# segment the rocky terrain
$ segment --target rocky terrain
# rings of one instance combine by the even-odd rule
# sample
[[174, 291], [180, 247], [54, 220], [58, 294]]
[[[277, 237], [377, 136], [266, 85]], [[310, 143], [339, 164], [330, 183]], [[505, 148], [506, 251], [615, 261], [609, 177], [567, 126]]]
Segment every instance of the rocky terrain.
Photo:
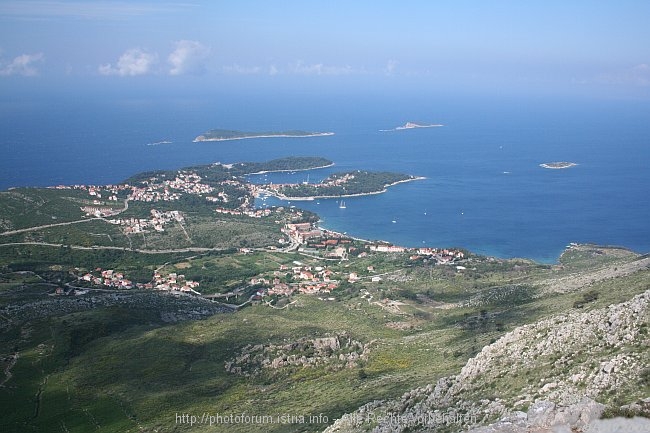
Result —
[[[353, 414], [345, 415], [324, 432], [345, 432], [463, 431], [470, 429], [475, 433], [528, 431], [532, 432], [559, 431], [584, 432], [613, 427], [599, 420], [603, 413], [650, 416], [650, 401], [645, 394], [650, 386], [650, 290], [628, 301], [587, 312], [559, 315], [519, 327], [486, 347], [464, 366], [458, 375], [443, 378], [434, 384], [407, 392], [398, 400], [370, 402]], [[629, 422], [631, 430], [637, 424], [648, 430], [648, 419], [640, 418]]]
[[347, 335], [343, 334], [335, 336], [310, 339], [301, 338], [297, 341], [281, 345], [270, 344], [266, 345], [246, 345], [241, 351], [239, 355], [225, 363], [226, 370], [232, 373], [248, 376], [259, 374], [262, 369], [277, 369], [288, 366], [303, 367], [312, 367], [322, 365], [327, 365], [335, 369], [357, 367], [359, 362], [367, 360], [371, 343], [366, 344], [352, 339]]
[[119, 306], [134, 309], [157, 311], [162, 322], [173, 322], [202, 319], [218, 313], [232, 312], [232, 310], [220, 304], [212, 302], [203, 298], [193, 296], [177, 295], [160, 292], [144, 291], [130, 291], [121, 293], [113, 292], [109, 293], [97, 292], [76, 296], [66, 296], [39, 298], [30, 301], [13, 303], [0, 308], [0, 315], [7, 320], [0, 322], [0, 331], [7, 328], [18, 322], [24, 322], [71, 313], [101, 308]]

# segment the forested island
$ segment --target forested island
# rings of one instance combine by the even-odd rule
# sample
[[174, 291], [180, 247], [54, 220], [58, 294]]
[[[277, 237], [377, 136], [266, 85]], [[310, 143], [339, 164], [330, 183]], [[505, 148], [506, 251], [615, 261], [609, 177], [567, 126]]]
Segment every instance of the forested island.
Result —
[[388, 172], [374, 172], [358, 170], [357, 171], [333, 174], [319, 183], [315, 184], [302, 183], [298, 184], [285, 184], [265, 185], [259, 192], [275, 196], [281, 199], [308, 200], [319, 198], [334, 198], [367, 195], [385, 192], [386, 188], [404, 182], [423, 179], [423, 178], [405, 174]]
[[307, 137], [328, 136], [335, 134], [332, 132], [312, 132], [300, 130], [276, 131], [252, 132], [248, 132], [236, 130], [218, 129], [212, 129], [198, 136], [193, 140], [194, 142], [215, 141], [224, 141], [241, 139], [264, 138], [289, 137], [289, 138], [302, 137]]

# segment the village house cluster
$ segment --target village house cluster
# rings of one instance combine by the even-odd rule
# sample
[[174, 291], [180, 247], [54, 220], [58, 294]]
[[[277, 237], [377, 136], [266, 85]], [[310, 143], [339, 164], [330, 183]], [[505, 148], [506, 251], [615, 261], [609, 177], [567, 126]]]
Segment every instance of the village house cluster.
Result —
[[281, 231], [291, 239], [298, 243], [303, 244], [309, 239], [316, 238], [320, 238], [322, 235], [322, 231], [319, 229], [314, 227], [312, 223], [305, 222], [303, 223], [287, 223]]
[[157, 272], [154, 272], [152, 281], [147, 283], [134, 283], [122, 273], [111, 269], [105, 270], [97, 268], [93, 271], [77, 276], [79, 281], [83, 281], [95, 286], [120, 289], [152, 289], [164, 291], [173, 291], [191, 293], [195, 295], [202, 295], [196, 290], [199, 286], [199, 282], [187, 280], [185, 276], [181, 274], [171, 273], [165, 276]]
[[[93, 198], [92, 205], [81, 206], [80, 208], [87, 216], [98, 217], [105, 217], [114, 215], [121, 212], [122, 209], [110, 207], [103, 204], [107, 201], [117, 202], [120, 191], [131, 189], [130, 185], [108, 185], [104, 186], [84, 185], [77, 185], [68, 186], [60, 185], [48, 188], [60, 190], [78, 190], [87, 191], [89, 195]], [[104, 197], [104, 201], [100, 200]]]
[[417, 254], [410, 256], [411, 260], [416, 260], [423, 257], [427, 257], [433, 259], [435, 259], [438, 264], [449, 264], [459, 260], [463, 259], [465, 255], [462, 251], [450, 249], [426, 248], [420, 248], [416, 249], [407, 249], [408, 252], [414, 252]]
[[194, 194], [199, 195], [212, 193], [214, 188], [206, 184], [201, 183], [201, 177], [194, 173], [190, 172], [179, 172], [173, 180], [165, 180], [160, 183], [155, 183], [157, 178], [151, 178], [144, 187], [133, 187], [129, 198], [130, 200], [147, 202], [170, 201], [179, 200], [183, 193]]
[[409, 248], [382, 243], [380, 244], [373, 244], [368, 246], [369, 250], [374, 252], [395, 253], [413, 253], [410, 257], [411, 260], [416, 260], [425, 257], [435, 259], [438, 264], [446, 264], [454, 262], [456, 260], [464, 258], [464, 254], [462, 251], [450, 249], [426, 248]]
[[97, 198], [98, 199], [102, 199], [102, 191], [107, 195], [107, 200], [112, 201], [117, 201], [118, 199], [117, 194], [119, 189], [116, 187], [111, 188], [110, 186], [106, 187], [99, 187], [89, 186], [88, 191], [89, 195]]
[[177, 176], [174, 180], [166, 180], [162, 182], [163, 187], [175, 189], [185, 193], [197, 195], [208, 194], [214, 191], [214, 188], [209, 185], [201, 183], [202, 178], [197, 174], [190, 172], [179, 172]]
[[411, 259], [415, 260], [424, 258], [433, 259], [439, 264], [448, 264], [464, 258], [464, 253], [458, 250], [431, 248], [410, 248], [398, 246], [383, 242], [379, 243], [371, 243], [365, 242], [361, 246], [345, 235], [315, 227], [312, 223], [306, 222], [302, 223], [287, 223], [282, 230], [291, 240], [301, 245], [298, 251], [316, 253], [325, 258], [346, 260], [350, 254], [354, 254], [362, 257], [366, 255], [366, 251], [384, 253], [412, 253]]
[[194, 295], [200, 295], [202, 294], [195, 289], [199, 287], [199, 282], [186, 279], [185, 275], [174, 273], [169, 273], [166, 277], [155, 271], [153, 278], [152, 285], [154, 289], [164, 291], [177, 291], [196, 294]]
[[131, 186], [127, 184], [117, 185], [103, 185], [103, 186], [75, 184], [70, 186], [64, 185], [59, 185], [47, 188], [62, 190], [78, 190], [87, 191], [89, 195], [95, 198], [100, 199], [105, 196], [108, 201], [118, 201], [118, 195], [121, 191], [130, 190]]
[[[220, 202], [224, 203], [228, 203], [231, 201], [231, 197], [224, 191], [216, 193], [216, 196], [206, 196], [206, 200], [216, 203]], [[236, 189], [240, 189], [244, 193], [248, 191], [249, 189], [247, 185], [235, 180], [225, 180], [218, 183], [222, 186], [226, 186], [235, 187]], [[245, 206], [242, 203], [239, 207]], [[246, 201], [246, 206], [248, 203]]]
[[294, 242], [301, 245], [297, 251], [308, 253], [313, 253], [318, 254], [324, 258], [346, 260], [348, 259], [348, 254], [356, 252], [357, 248], [352, 245], [352, 240], [344, 235], [315, 227], [312, 223], [287, 223], [281, 231], [285, 234]]
[[[342, 175], [335, 175], [323, 180], [322, 182], [308, 185], [316, 189], [321, 188], [326, 188], [340, 186], [344, 186], [355, 178], [354, 174], [347, 173]], [[297, 188], [306, 183], [291, 183], [283, 184], [279, 183], [277, 184], [269, 184], [262, 187], [256, 187], [253, 192], [255, 196], [270, 191], [276, 194], [281, 193], [284, 188]]]
[[79, 280], [89, 282], [94, 285], [96, 285], [114, 288], [126, 289], [130, 289], [136, 286], [133, 282], [125, 277], [123, 273], [112, 270], [102, 270], [100, 267], [94, 270], [99, 275], [95, 275], [92, 273], [87, 273], [78, 277]]
[[325, 187], [345, 185], [356, 177], [352, 174], [348, 173], [341, 176], [332, 176], [324, 180], [321, 185]]
[[96, 201], [94, 206], [84, 206], [80, 207], [81, 211], [85, 213], [87, 217], [90, 216], [98, 218], [102, 218], [112, 216], [120, 213], [123, 209], [118, 209], [105, 206], [96, 206], [101, 203], [98, 201]]
[[130, 196], [129, 194], [129, 200], [146, 202], [173, 201], [180, 199], [181, 193], [173, 192], [166, 188], [162, 190], [155, 186], [149, 186], [145, 187], [133, 187]]
[[113, 224], [122, 226], [126, 234], [147, 232], [152, 229], [158, 232], [164, 232], [164, 226], [173, 221], [180, 223], [184, 223], [184, 218], [181, 212], [175, 210], [163, 212], [153, 209], [151, 209], [151, 219], [137, 218], [112, 219], [108, 221]]
[[[328, 293], [338, 287], [339, 282], [333, 279], [337, 274], [325, 267], [317, 266], [318, 267], [307, 266], [300, 262], [294, 261], [291, 268], [286, 265], [280, 265], [278, 270], [274, 271], [272, 277], [259, 276], [251, 279], [250, 284], [255, 286], [260, 285], [266, 286], [258, 292], [273, 295], [283, 295], [288, 296], [296, 292], [309, 294], [320, 293]], [[294, 282], [282, 282], [289, 280]]]

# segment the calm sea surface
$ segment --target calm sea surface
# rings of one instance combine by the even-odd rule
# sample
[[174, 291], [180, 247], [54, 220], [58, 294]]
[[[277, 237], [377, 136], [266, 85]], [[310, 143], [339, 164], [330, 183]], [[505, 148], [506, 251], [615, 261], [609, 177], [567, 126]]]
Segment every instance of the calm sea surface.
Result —
[[[620, 102], [606, 104], [557, 102], [408, 100], [379, 98], [352, 100], [323, 99], [319, 100], [236, 99], [117, 100], [101, 102], [62, 100], [43, 102], [0, 102], [0, 187], [116, 183], [137, 172], [215, 162], [259, 161], [292, 155], [324, 156], [336, 162], [334, 168], [292, 174], [270, 174], [253, 181], [318, 181], [334, 171], [360, 169], [397, 171], [427, 177], [423, 180], [394, 186], [386, 194], [346, 199], [347, 209], [340, 209], [336, 200], [291, 203], [319, 213], [325, 227], [370, 239], [383, 239], [405, 246], [457, 246], [501, 257], [526, 257], [553, 263], [569, 242], [588, 242], [626, 246], [640, 252], [650, 252], [650, 107], [648, 103]], [[334, 137], [284, 138], [192, 143], [193, 137], [212, 127], [253, 131], [297, 129], [335, 132]], [[443, 123], [445, 127], [389, 132], [379, 132], [408, 122]], [[573, 161], [580, 165], [566, 170], [542, 169], [540, 162]]]

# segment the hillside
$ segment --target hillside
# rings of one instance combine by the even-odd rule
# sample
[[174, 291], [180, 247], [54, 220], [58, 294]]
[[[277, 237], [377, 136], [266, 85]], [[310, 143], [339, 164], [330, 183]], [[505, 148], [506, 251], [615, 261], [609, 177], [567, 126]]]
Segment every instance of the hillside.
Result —
[[[332, 162], [318, 158], [290, 158], [262, 163], [219, 164], [137, 175], [124, 184], [99, 186], [81, 185], [41, 189], [20, 189], [1, 193], [3, 227], [0, 233], [0, 355], [4, 376], [0, 379], [1, 431], [34, 431], [111, 432], [174, 431], [287, 432], [354, 431], [403, 431], [407, 426], [376, 419], [367, 424], [361, 415], [390, 413], [414, 419], [423, 412], [442, 413], [450, 408], [476, 422], [440, 427], [453, 431], [496, 422], [507, 415], [521, 423], [533, 422], [536, 412], [552, 414], [587, 410], [591, 415], [647, 414], [643, 401], [650, 395], [648, 379], [648, 314], [650, 258], [622, 248], [571, 244], [553, 266], [522, 259], [502, 260], [455, 248], [406, 248], [380, 241], [368, 242], [317, 227], [318, 216], [298, 209], [281, 207], [258, 209], [252, 205], [257, 186], [248, 182], [245, 175], [255, 171], [316, 168]], [[239, 423], [229, 422], [236, 414], [263, 417]]]
[[[650, 319], [650, 290], [624, 302], [582, 313], [556, 315], [532, 324], [519, 327], [484, 348], [463, 367], [459, 374], [440, 379], [434, 384], [412, 390], [395, 400], [372, 403], [339, 421], [325, 432], [366, 432], [372, 423], [375, 432], [428, 431], [453, 431], [502, 419], [501, 424], [516, 421], [518, 428], [550, 428], [558, 424], [580, 432], [600, 416], [609, 404], [609, 414], [650, 415], [650, 402], [647, 398], [650, 393], [650, 337], [648, 330]], [[385, 422], [369, 423], [365, 420], [384, 417]], [[453, 423], [443, 416], [450, 415]]]
[[[189, 430], [190, 426], [178, 424], [174, 414], [300, 414], [305, 418], [271, 425], [231, 425], [227, 431], [252, 432], [321, 431], [336, 419], [371, 401], [362, 411], [398, 411], [407, 414], [453, 406], [464, 413], [488, 415], [479, 421], [492, 423], [511, 410], [527, 411], [547, 400], [559, 406], [570, 405], [586, 395], [615, 412], [648, 396], [647, 369], [648, 282], [650, 275], [644, 258], [624, 250], [582, 245], [566, 252], [561, 266], [546, 267], [523, 261], [502, 261], [472, 255], [463, 262], [466, 272], [442, 265], [412, 264], [403, 254], [378, 254], [329, 265], [332, 270], [354, 271], [369, 278], [331, 292], [332, 302], [317, 295], [297, 294], [225, 314], [204, 307], [218, 304], [187, 304], [192, 300], [153, 292], [110, 291], [70, 297], [51, 296], [56, 278], [67, 279], [69, 265], [44, 264], [30, 272], [2, 271], [2, 305], [5, 381], [0, 391], [0, 402], [11, 410], [3, 420], [3, 431], [43, 430], [46, 425], [61, 424], [71, 431], [107, 431]], [[296, 260], [316, 266], [322, 261], [284, 253], [231, 254], [172, 259], [173, 270], [190, 272], [194, 269], [277, 269], [273, 262], [290, 264]], [[546, 292], [550, 278], [566, 279], [638, 263], [637, 271], [590, 282], [564, 293]], [[338, 421], [330, 431], [360, 431]], [[191, 431], [215, 431], [206, 426], [193, 425]], [[383, 281], [372, 282], [369, 275], [384, 274]], [[318, 414], [326, 415], [327, 421], [309, 417]], [[161, 257], [154, 262], [171, 261]]]

